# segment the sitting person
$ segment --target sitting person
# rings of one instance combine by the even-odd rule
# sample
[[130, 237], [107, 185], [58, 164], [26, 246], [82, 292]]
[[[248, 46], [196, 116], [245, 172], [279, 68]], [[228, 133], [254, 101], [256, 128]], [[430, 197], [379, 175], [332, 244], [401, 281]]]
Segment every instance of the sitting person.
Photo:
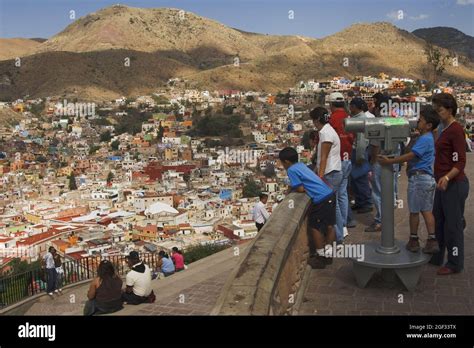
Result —
[[165, 277], [169, 276], [175, 273], [175, 267], [172, 260], [169, 257], [165, 252], [165, 251], [161, 250], [158, 255], [158, 270], [163, 273]]
[[122, 281], [120, 277], [116, 273], [113, 264], [108, 260], [102, 260], [99, 265], [98, 270], [98, 275], [91, 283], [87, 294], [88, 300], [85, 305], [84, 310], [84, 315], [88, 316], [98, 314], [113, 313], [123, 308], [121, 295]]
[[125, 303], [135, 305], [147, 302], [154, 302], [154, 295], [151, 286], [152, 277], [150, 268], [140, 260], [138, 252], [132, 250], [126, 258], [131, 271], [126, 276], [126, 286], [125, 290], [122, 294], [122, 298]]
[[181, 271], [185, 269], [184, 264], [184, 257], [177, 247], [173, 247], [172, 249], [172, 253], [171, 257], [175, 267], [175, 271], [177, 272]]

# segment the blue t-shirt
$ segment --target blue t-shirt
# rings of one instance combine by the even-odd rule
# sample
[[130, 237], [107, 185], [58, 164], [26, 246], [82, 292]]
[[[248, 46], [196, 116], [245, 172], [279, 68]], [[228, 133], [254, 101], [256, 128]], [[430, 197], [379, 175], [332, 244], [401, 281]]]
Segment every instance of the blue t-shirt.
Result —
[[296, 188], [302, 185], [307, 193], [311, 198], [313, 203], [317, 204], [323, 201], [331, 195], [333, 191], [327, 184], [304, 164], [299, 162], [290, 166], [287, 171], [291, 187]]
[[414, 170], [422, 170], [432, 175], [433, 175], [432, 167], [434, 162], [435, 156], [435, 150], [433, 134], [430, 132], [419, 137], [416, 141], [411, 150], [416, 156], [413, 160], [409, 161], [408, 166], [410, 172]]
[[166, 273], [170, 273], [175, 271], [175, 268], [173, 263], [171, 259], [164, 257], [162, 259], [162, 266], [161, 268], [162, 272]]

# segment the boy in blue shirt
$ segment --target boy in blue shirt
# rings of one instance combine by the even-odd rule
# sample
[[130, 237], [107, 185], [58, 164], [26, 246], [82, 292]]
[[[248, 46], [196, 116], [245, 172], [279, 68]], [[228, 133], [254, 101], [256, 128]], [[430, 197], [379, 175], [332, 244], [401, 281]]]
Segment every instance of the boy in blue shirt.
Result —
[[420, 111], [420, 116], [417, 127], [420, 132], [420, 136], [416, 140], [408, 153], [398, 157], [393, 158], [389, 158], [385, 156], [378, 156], [378, 161], [382, 164], [392, 164], [408, 162], [407, 168], [408, 182], [408, 205], [410, 213], [410, 237], [406, 247], [410, 252], [419, 252], [420, 246], [418, 235], [419, 217], [420, 211], [424, 219], [428, 233], [428, 238], [425, 246], [422, 251], [428, 254], [433, 254], [439, 252], [439, 247], [435, 235], [435, 221], [432, 212], [436, 184], [433, 174], [432, 166], [434, 162], [435, 154], [434, 137], [432, 131], [436, 129], [440, 121], [438, 113], [430, 106], [425, 106]]
[[332, 258], [325, 253], [325, 246], [329, 249], [328, 245], [332, 246], [336, 239], [336, 233], [334, 227], [336, 220], [336, 197], [335, 192], [310, 169], [304, 164], [298, 161], [298, 153], [294, 148], [288, 147], [279, 152], [279, 158], [283, 166], [286, 170], [290, 183], [290, 191], [301, 193], [306, 193], [311, 198], [312, 202], [309, 212], [308, 222], [316, 248], [316, 254], [310, 256], [309, 263], [313, 269], [322, 269], [328, 264], [332, 263]]

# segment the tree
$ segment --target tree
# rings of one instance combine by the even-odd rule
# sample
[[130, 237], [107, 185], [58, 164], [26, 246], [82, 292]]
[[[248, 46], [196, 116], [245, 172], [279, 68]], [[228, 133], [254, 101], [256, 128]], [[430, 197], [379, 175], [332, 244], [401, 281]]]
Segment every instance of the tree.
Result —
[[246, 178], [244, 187], [243, 188], [243, 197], [246, 198], [256, 197], [260, 195], [261, 191], [261, 190], [257, 183], [251, 178]]
[[446, 64], [450, 57], [449, 53], [448, 55], [443, 54], [441, 50], [430, 43], [427, 43], [424, 50], [425, 55], [429, 64], [430, 64], [432, 73], [432, 81], [436, 83], [439, 77], [442, 75], [446, 68]]
[[231, 115], [233, 114], [234, 106], [230, 105], [227, 105], [223, 107], [223, 114], [226, 115]]
[[263, 171], [263, 175], [268, 178], [270, 178], [276, 176], [275, 165], [274, 167], [273, 163], [267, 162], [265, 170]]
[[106, 180], [108, 185], [110, 185], [111, 184], [114, 177], [114, 175], [110, 170], [107, 176], [107, 179]]
[[100, 141], [103, 142], [107, 142], [111, 140], [111, 132], [108, 130], [106, 131], [102, 133], [101, 133], [100, 137]]
[[120, 141], [118, 140], [114, 140], [111, 144], [111, 146], [112, 150], [116, 150], [114, 151], [118, 150], [119, 144], [120, 146]]
[[69, 177], [69, 190], [77, 190], [77, 186], [75, 176], [73, 172], [72, 172], [70, 176]]

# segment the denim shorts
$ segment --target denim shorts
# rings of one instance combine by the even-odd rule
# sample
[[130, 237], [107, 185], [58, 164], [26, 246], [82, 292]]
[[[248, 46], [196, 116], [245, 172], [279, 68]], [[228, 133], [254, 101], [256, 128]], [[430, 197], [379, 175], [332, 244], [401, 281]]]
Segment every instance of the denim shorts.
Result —
[[410, 213], [416, 213], [428, 211], [432, 211], [433, 204], [436, 185], [435, 179], [431, 175], [427, 174], [417, 174], [409, 177], [408, 182], [408, 205]]

